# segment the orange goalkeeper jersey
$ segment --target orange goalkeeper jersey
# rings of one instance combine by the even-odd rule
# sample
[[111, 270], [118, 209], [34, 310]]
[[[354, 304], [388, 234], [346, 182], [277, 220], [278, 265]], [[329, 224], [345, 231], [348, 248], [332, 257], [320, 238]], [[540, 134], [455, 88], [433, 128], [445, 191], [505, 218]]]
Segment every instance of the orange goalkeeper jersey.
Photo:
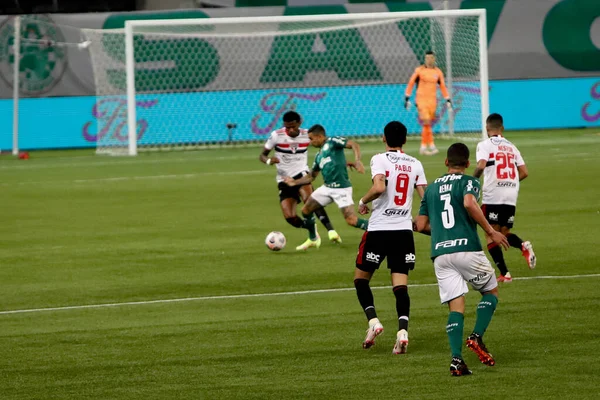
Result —
[[449, 95], [445, 83], [442, 71], [437, 67], [429, 68], [423, 65], [421, 65], [415, 69], [415, 71], [409, 81], [405, 94], [407, 96], [411, 95], [414, 85], [417, 85], [415, 104], [436, 103], [437, 98], [436, 94], [438, 83], [444, 99], [449, 99]]

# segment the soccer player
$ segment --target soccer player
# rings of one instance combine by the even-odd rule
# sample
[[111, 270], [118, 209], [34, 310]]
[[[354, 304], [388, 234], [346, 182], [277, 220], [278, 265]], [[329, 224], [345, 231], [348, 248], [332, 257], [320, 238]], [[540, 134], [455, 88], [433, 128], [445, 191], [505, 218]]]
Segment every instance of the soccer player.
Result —
[[[518, 236], [510, 231], [513, 226], [516, 210], [516, 206], [520, 182], [528, 176], [528, 171], [524, 161], [517, 147], [503, 136], [504, 129], [502, 115], [494, 113], [488, 116], [486, 123], [486, 129], [489, 138], [479, 143], [476, 151], [477, 165], [473, 175], [477, 178], [484, 174], [482, 210], [488, 221], [494, 229], [506, 236], [511, 247], [520, 249], [530, 269], [536, 268], [536, 258], [532, 245], [529, 241], [524, 241]], [[512, 278], [504, 259], [502, 250], [488, 237], [486, 246], [500, 273], [496, 280], [503, 282], [511, 282]]]
[[450, 369], [451, 375], [458, 376], [471, 374], [462, 357], [462, 346], [464, 323], [465, 301], [464, 295], [468, 292], [467, 282], [482, 295], [476, 311], [476, 321], [473, 331], [466, 341], [466, 346], [476, 353], [482, 363], [491, 366], [495, 365], [495, 361], [481, 339], [490, 323], [498, 301], [498, 286], [493, 268], [484, 254], [477, 232], [477, 224], [481, 227], [494, 243], [505, 248], [509, 247], [506, 237], [493, 229], [486, 219], [478, 203], [480, 184], [478, 179], [464, 174], [465, 169], [469, 167], [469, 148], [461, 143], [455, 143], [448, 148], [445, 164], [448, 168], [448, 173], [436, 179], [426, 190], [415, 225], [416, 230], [431, 235], [431, 255], [438, 284], [441, 302], [449, 305], [449, 316], [446, 328], [452, 354]]
[[[286, 177], [285, 182], [291, 187], [310, 184], [322, 171], [324, 184], [312, 193], [301, 210], [305, 219], [310, 219], [313, 212], [322, 208], [333, 202], [338, 205], [347, 223], [351, 226], [366, 230], [368, 225], [368, 220], [359, 218], [354, 211], [354, 204], [352, 196], [352, 187], [348, 176], [347, 167], [354, 168], [360, 173], [364, 173], [364, 167], [361, 162], [360, 146], [355, 142], [342, 137], [327, 137], [324, 127], [320, 125], [314, 125], [308, 131], [311, 145], [321, 149], [316, 157], [310, 173], [300, 177]], [[320, 247], [320, 242], [310, 238], [295, 249], [298, 250], [306, 250], [311, 247]], [[343, 149], [352, 149], [354, 153], [354, 163], [347, 163]]]
[[404, 107], [408, 109], [413, 88], [416, 83], [417, 86], [415, 102], [422, 125], [422, 129], [420, 154], [427, 155], [433, 155], [439, 152], [434, 143], [432, 128], [432, 122], [435, 117], [437, 105], [437, 90], [438, 84], [446, 103], [447, 108], [452, 111], [452, 104], [444, 79], [443, 73], [435, 64], [435, 55], [433, 51], [428, 51], [425, 56], [425, 64], [417, 67], [410, 79], [405, 94]]
[[408, 344], [408, 326], [410, 306], [410, 300], [407, 288], [409, 270], [413, 270], [415, 263], [415, 251], [411, 210], [414, 190], [422, 197], [427, 183], [423, 167], [420, 161], [404, 153], [402, 149], [407, 137], [407, 128], [399, 121], [392, 121], [385, 126], [383, 139], [386, 151], [371, 157], [372, 188], [359, 200], [359, 213], [363, 215], [369, 212], [368, 204], [372, 201], [373, 207], [367, 230], [364, 234], [359, 246], [354, 277], [354, 284], [359, 302], [368, 320], [368, 327], [366, 337], [363, 343], [363, 348], [367, 349], [374, 345], [375, 338], [383, 332], [383, 327], [377, 316], [369, 280], [387, 256], [387, 266], [390, 271], [398, 318], [398, 330], [394, 347], [392, 353], [397, 354], [406, 353]]
[[[285, 184], [284, 177], [289, 176], [299, 178], [309, 173], [307, 152], [310, 141], [307, 131], [301, 128], [301, 117], [296, 111], [288, 111], [283, 116], [284, 127], [272, 132], [264, 146], [264, 150], [259, 157], [260, 161], [268, 165], [277, 165], [277, 174], [276, 178], [278, 185], [281, 210], [287, 222], [294, 227], [307, 229], [309, 233], [309, 239], [321, 243], [314, 221], [314, 217], [310, 215], [308, 220], [304, 220], [297, 215], [296, 209], [300, 199], [305, 203], [314, 190], [310, 183], [291, 187]], [[333, 242], [342, 243], [339, 235], [334, 229], [324, 209], [320, 208], [314, 212], [327, 229], [329, 238]], [[275, 156], [270, 158], [269, 154], [274, 148]]]

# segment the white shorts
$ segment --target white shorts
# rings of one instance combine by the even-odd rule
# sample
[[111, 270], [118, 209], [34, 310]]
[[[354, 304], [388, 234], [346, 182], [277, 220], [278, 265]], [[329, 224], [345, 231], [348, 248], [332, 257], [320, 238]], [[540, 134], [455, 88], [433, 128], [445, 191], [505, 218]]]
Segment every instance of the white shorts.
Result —
[[325, 186], [321, 186], [311, 194], [312, 198], [324, 207], [328, 205], [333, 202], [337, 204], [339, 208], [344, 208], [350, 206], [354, 204], [352, 196], [353, 192], [352, 187], [342, 188], [330, 188]]
[[468, 289], [467, 282], [469, 282], [474, 290], [481, 292], [491, 291], [498, 286], [493, 268], [482, 250], [473, 252], [461, 252], [442, 255], [435, 258], [434, 263], [435, 274], [438, 282], [440, 299], [442, 303], [446, 303], [467, 293]]

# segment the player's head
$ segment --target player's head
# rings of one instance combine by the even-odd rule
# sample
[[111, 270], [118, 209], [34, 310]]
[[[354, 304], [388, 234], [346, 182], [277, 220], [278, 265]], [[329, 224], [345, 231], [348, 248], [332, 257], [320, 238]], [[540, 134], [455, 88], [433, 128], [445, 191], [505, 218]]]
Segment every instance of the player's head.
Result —
[[321, 125], [317, 124], [308, 129], [308, 134], [311, 145], [318, 148], [322, 147], [325, 142], [327, 138], [325, 128]]
[[488, 116], [486, 120], [486, 128], [488, 136], [501, 135], [504, 130], [503, 121], [503, 117], [497, 113], [493, 113]]
[[384, 141], [389, 148], [401, 148], [406, 143], [407, 135], [407, 129], [405, 125], [398, 121], [391, 121], [385, 126], [384, 131]]
[[283, 121], [286, 132], [289, 136], [294, 137], [299, 134], [299, 128], [301, 124], [301, 116], [297, 112], [293, 111], [287, 111], [283, 116]]
[[470, 163], [469, 159], [470, 155], [469, 148], [465, 144], [461, 143], [454, 143], [448, 148], [445, 163], [448, 168], [457, 169], [465, 169], [469, 167]]
[[425, 57], [424, 61], [426, 66], [431, 68], [435, 66], [435, 62], [436, 60], [435, 53], [432, 51], [430, 50], [425, 53]]

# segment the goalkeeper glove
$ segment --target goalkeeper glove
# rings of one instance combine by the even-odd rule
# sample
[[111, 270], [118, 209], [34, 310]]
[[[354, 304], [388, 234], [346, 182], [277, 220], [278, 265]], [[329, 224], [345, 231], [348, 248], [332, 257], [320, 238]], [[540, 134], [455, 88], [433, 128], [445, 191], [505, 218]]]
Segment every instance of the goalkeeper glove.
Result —
[[405, 96], [404, 104], [404, 108], [408, 110], [410, 106], [410, 98], [409, 96]]
[[448, 110], [451, 111], [453, 110], [452, 102], [451, 99], [447, 99], [446, 101], [446, 105]]

